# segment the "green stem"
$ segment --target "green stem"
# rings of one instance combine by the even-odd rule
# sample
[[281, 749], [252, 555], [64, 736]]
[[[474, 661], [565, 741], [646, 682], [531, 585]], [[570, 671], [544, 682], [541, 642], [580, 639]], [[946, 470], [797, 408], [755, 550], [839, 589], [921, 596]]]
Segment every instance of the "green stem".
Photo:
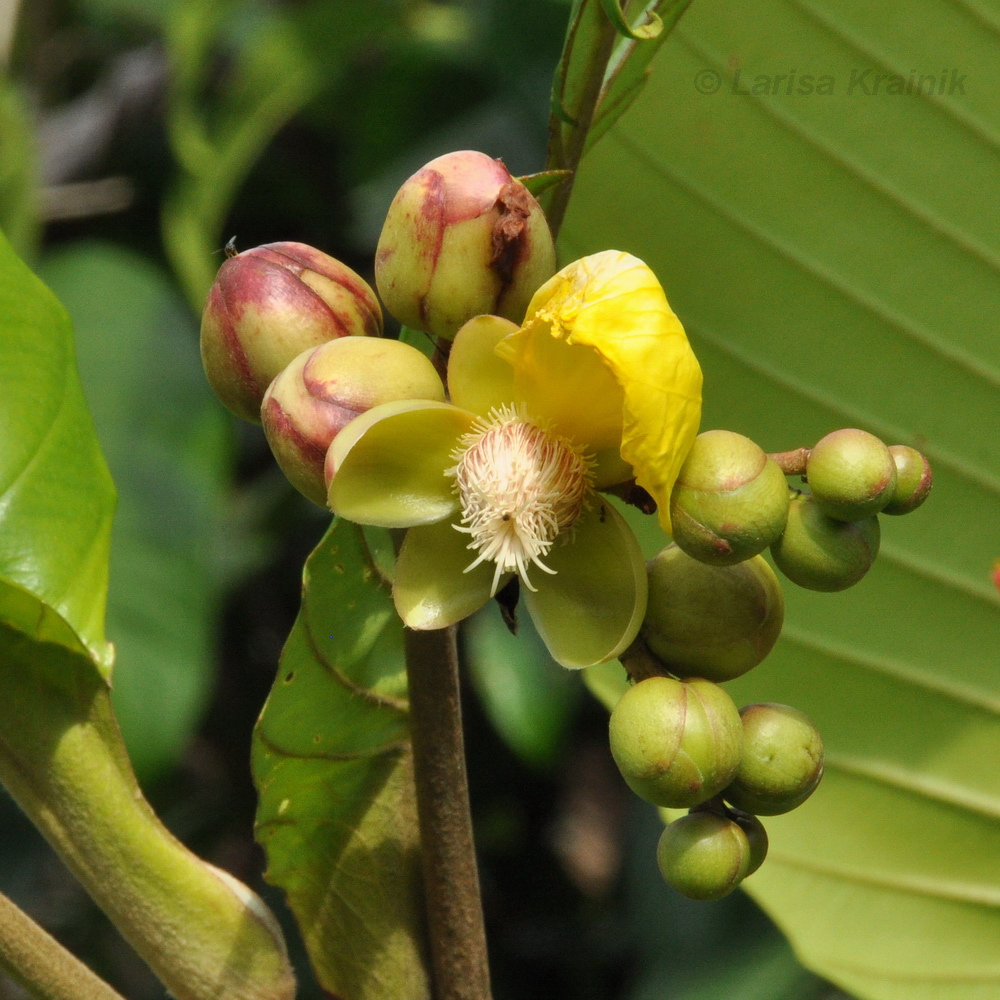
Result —
[[119, 994], [68, 951], [5, 896], [0, 893], [0, 970], [38, 1000], [123, 1000]]
[[489, 1000], [491, 994], [486, 944], [470, 812], [462, 728], [455, 628], [432, 631], [406, 630], [406, 655], [409, 689], [410, 721], [434, 987], [435, 1000]]
[[617, 37], [615, 29], [598, 0], [583, 0], [578, 15], [571, 24], [554, 84], [553, 97], [554, 110], [550, 118], [549, 137], [546, 170], [570, 170], [570, 175], [562, 183], [554, 187], [545, 202], [545, 211], [555, 239], [558, 235], [572, 192], [576, 172], [585, 149], [587, 137], [602, 90], [605, 74]]
[[85, 888], [178, 1000], [290, 1000], [296, 990], [280, 931], [264, 904], [245, 885], [194, 856], [161, 825], [138, 787], [112, 711], [108, 688], [88, 662], [58, 646], [40, 644], [0, 625], [0, 779]]

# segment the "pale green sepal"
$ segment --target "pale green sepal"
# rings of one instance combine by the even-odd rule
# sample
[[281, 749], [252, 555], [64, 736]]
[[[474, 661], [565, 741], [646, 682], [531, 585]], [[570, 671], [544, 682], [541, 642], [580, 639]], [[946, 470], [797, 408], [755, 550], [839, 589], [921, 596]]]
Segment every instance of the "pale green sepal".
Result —
[[453, 454], [462, 435], [467, 432], [475, 418], [472, 414], [448, 404], [419, 400], [382, 403], [356, 418], [341, 431], [331, 446], [327, 467], [336, 471], [329, 483], [328, 504], [335, 513], [356, 523], [399, 528], [436, 522], [452, 515], [458, 509], [453, 480], [444, 473], [455, 464]]
[[566, 169], [554, 169], [521, 176], [517, 178], [536, 199], [543, 193], [554, 187], [567, 181], [572, 175], [573, 171]]
[[557, 573], [553, 577], [536, 570], [531, 573], [532, 583], [539, 589], [533, 593], [523, 586], [521, 593], [535, 625], [554, 659], [567, 668], [577, 669], [615, 658], [631, 643], [637, 634], [646, 610], [647, 593], [646, 570], [641, 550], [630, 528], [605, 499], [593, 496], [591, 506], [576, 524], [572, 538], [565, 544], [556, 544], [543, 562]]
[[[397, 560], [393, 596], [397, 612], [408, 627], [418, 630], [440, 629], [456, 623], [472, 614], [485, 604], [490, 598], [495, 566], [493, 562], [484, 562], [467, 573], [463, 572], [475, 560], [476, 552], [468, 548], [470, 535], [457, 531], [450, 520], [413, 528], [407, 534]], [[501, 577], [501, 586], [509, 579], [510, 573]]]
[[514, 402], [514, 372], [510, 362], [495, 353], [495, 347], [503, 339], [518, 330], [517, 325], [498, 316], [483, 315], [472, 318], [460, 328], [453, 341], [448, 363], [447, 379], [450, 398], [454, 405], [482, 416], [488, 415], [491, 410]]

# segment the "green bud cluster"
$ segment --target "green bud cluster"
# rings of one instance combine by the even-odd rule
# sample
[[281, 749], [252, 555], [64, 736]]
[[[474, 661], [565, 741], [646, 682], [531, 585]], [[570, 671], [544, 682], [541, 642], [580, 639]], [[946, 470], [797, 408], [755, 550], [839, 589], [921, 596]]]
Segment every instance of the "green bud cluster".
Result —
[[[334, 439], [351, 420], [379, 404], [408, 400], [445, 401], [445, 386], [431, 362], [414, 348], [383, 336], [383, 313], [372, 287], [350, 268], [315, 248], [284, 241], [230, 255], [221, 266], [207, 299], [201, 326], [201, 351], [206, 374], [220, 400], [239, 418], [262, 423], [271, 450], [290, 483], [310, 500], [326, 507], [328, 457]], [[533, 294], [556, 270], [555, 248], [544, 214], [526, 187], [511, 175], [502, 162], [478, 152], [460, 151], [433, 160], [403, 184], [389, 208], [373, 265], [376, 284], [389, 313], [406, 326], [449, 340], [468, 320], [486, 313], [520, 322]]]
[[[927, 458], [909, 446], [888, 446], [868, 432], [845, 428], [824, 436], [812, 449], [768, 455], [750, 439], [730, 431], [710, 430], [698, 436], [677, 478], [669, 505], [674, 541], [647, 564], [648, 606], [639, 637], [621, 659], [634, 681], [611, 714], [611, 752], [627, 784], [640, 796], [659, 806], [688, 807], [691, 813], [667, 825], [659, 844], [657, 861], [665, 881], [693, 899], [716, 899], [728, 893], [760, 866], [767, 852], [767, 836], [758, 816], [779, 815], [800, 805], [814, 792], [823, 774], [823, 743], [813, 723], [794, 707], [766, 703], [747, 706], [738, 713], [739, 731], [733, 725], [735, 706], [719, 686], [761, 664], [777, 641], [783, 625], [784, 603], [780, 582], [762, 554], [768, 548], [777, 568], [794, 583], [816, 591], [837, 591], [853, 585], [865, 575], [879, 553], [879, 514], [907, 514], [925, 501], [933, 482]], [[801, 476], [804, 488], [791, 490], [786, 476]]]

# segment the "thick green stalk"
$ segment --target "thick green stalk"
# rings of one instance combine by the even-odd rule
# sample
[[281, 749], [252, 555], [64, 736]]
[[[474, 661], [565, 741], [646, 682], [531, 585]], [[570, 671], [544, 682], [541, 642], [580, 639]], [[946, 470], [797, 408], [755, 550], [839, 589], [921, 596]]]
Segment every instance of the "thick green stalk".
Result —
[[406, 631], [406, 652], [413, 753], [435, 1000], [489, 1000], [491, 995], [485, 935], [470, 812], [461, 715], [455, 628], [434, 631]]
[[123, 1000], [120, 995], [61, 945], [5, 896], [0, 893], [0, 971], [24, 988], [35, 1000]]
[[38, 644], [0, 625], [0, 779], [102, 909], [178, 1000], [290, 1000], [296, 990], [280, 931], [264, 904], [245, 885], [194, 856], [161, 825], [137, 785], [111, 708], [108, 687], [86, 661], [59, 646]]
[[554, 82], [546, 170], [570, 170], [570, 175], [560, 184], [555, 186], [543, 201], [546, 213], [554, 238], [558, 235], [572, 192], [576, 171], [585, 150], [587, 137], [601, 93], [605, 74], [617, 37], [615, 29], [602, 8], [600, 0], [582, 0], [577, 15], [571, 23]]

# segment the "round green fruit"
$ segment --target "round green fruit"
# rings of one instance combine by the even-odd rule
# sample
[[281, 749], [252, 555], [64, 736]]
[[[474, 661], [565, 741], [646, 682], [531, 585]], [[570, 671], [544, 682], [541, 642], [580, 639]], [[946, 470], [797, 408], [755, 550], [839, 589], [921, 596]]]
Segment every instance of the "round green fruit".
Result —
[[723, 793], [724, 798], [739, 810], [756, 815], [778, 815], [794, 809], [808, 798], [817, 787], [823, 774], [824, 756], [822, 740], [816, 728], [804, 713], [785, 705], [762, 703], [744, 707], [741, 712], [744, 734], [743, 753], [733, 782]]
[[732, 566], [710, 566], [688, 555], [676, 545], [670, 545], [647, 564], [649, 595], [642, 635], [650, 650], [671, 672], [681, 676], [697, 676], [720, 682], [736, 678], [760, 663], [771, 650], [783, 625], [784, 601], [779, 580], [761, 555]]
[[883, 510], [884, 514], [899, 515], [910, 513], [921, 505], [930, 493], [933, 483], [933, 478], [929, 462], [921, 452], [904, 445], [893, 445], [888, 448], [895, 463], [897, 474], [896, 487], [889, 502]]
[[680, 472], [671, 497], [670, 509], [673, 539], [689, 555], [711, 565], [728, 566], [746, 560], [766, 549], [783, 531], [789, 503], [788, 487], [783, 471], [756, 443], [740, 434], [723, 430], [711, 430], [697, 436]]
[[729, 817], [740, 826], [747, 838], [750, 849], [750, 857], [747, 871], [745, 877], [749, 877], [759, 869], [766, 858], [769, 846], [769, 840], [764, 826], [755, 815], [734, 808], [729, 811]]
[[806, 476], [814, 501], [823, 513], [834, 519], [851, 522], [864, 520], [880, 512], [892, 499], [897, 477], [896, 465], [888, 448], [880, 439], [865, 431], [851, 428], [835, 431], [821, 439], [811, 450], [806, 464]]
[[775, 563], [784, 575], [802, 588], [825, 592], [841, 591], [857, 583], [870, 569], [878, 553], [880, 538], [879, 524], [876, 516], [855, 522], [847, 522], [827, 517], [808, 495], [802, 494], [791, 501], [786, 529], [770, 549]]
[[609, 733], [611, 752], [627, 784], [640, 797], [657, 805], [677, 808], [693, 806], [714, 796], [730, 783], [739, 763], [742, 746], [742, 724], [737, 710], [728, 694], [715, 684], [701, 679], [682, 681], [656, 676], [641, 681], [627, 690], [611, 714]]
[[723, 897], [737, 887], [749, 871], [751, 849], [743, 829], [731, 819], [708, 812], [698, 811], [676, 820], [664, 829], [657, 847], [657, 863], [664, 880], [683, 895], [696, 900], [711, 900]]

